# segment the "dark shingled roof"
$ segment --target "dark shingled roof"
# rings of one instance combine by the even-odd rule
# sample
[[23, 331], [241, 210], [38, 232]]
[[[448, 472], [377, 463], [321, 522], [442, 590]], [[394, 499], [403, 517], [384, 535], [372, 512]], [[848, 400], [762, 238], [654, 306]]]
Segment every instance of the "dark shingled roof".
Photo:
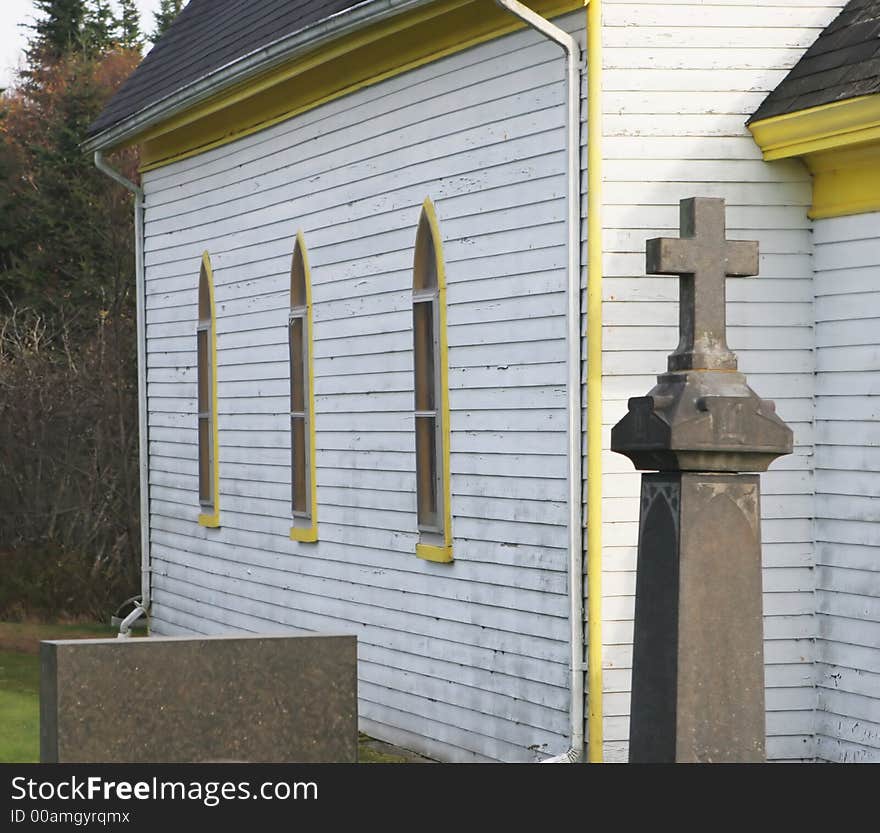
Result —
[[170, 27], [118, 91], [87, 132], [92, 137], [229, 63], [279, 39], [345, 10], [361, 4], [364, 0], [190, 0]]
[[880, 92], [880, 0], [850, 0], [839, 15], [824, 31], [781, 83], [765, 100], [748, 122], [753, 122], [847, 99]]

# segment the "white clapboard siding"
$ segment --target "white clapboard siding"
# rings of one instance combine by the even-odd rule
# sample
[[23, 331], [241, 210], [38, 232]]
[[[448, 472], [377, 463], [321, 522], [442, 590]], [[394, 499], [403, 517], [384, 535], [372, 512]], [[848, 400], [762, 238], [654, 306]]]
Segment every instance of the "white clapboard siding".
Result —
[[[527, 31], [475, 48], [350, 95], [249, 137], [145, 174], [148, 371], [154, 632], [291, 631], [353, 632], [359, 639], [361, 725], [378, 736], [448, 761], [531, 761], [566, 749], [568, 728], [565, 375], [565, 186], [563, 65], [557, 48]], [[436, 204], [447, 270], [454, 565], [433, 564], [416, 558], [411, 284], [413, 249], [422, 201], [429, 195]], [[319, 542], [307, 545], [290, 541], [287, 324], [290, 259], [297, 229], [303, 231], [312, 268]], [[195, 334], [199, 261], [206, 249], [214, 267], [217, 320], [221, 528], [198, 527]], [[583, 14], [564, 19], [583, 41]]]
[[815, 225], [815, 261], [817, 349], [816, 450], [816, 506], [817, 608], [819, 631], [817, 681], [819, 690], [818, 757], [823, 760], [880, 762], [880, 455], [877, 448], [880, 443], [880, 213], [818, 221]]
[[[359, 636], [361, 725], [375, 735], [446, 761], [533, 760], [562, 749], [567, 739], [567, 623], [565, 535], [565, 212], [563, 75], [559, 51], [532, 32], [520, 32], [383, 82], [251, 136], [145, 175], [151, 504], [155, 628], [158, 633], [343, 631]], [[677, 200], [694, 194], [727, 198], [730, 237], [761, 241], [761, 279], [729, 281], [729, 340], [757, 392], [772, 399], [796, 432], [796, 450], [763, 478], [763, 505], [768, 754], [772, 759], [871, 759], [877, 712], [868, 695], [880, 674], [879, 658], [850, 622], [878, 621], [876, 604], [852, 589], [852, 581], [872, 582], [872, 502], [834, 498], [876, 498], [880, 453], [863, 445], [842, 444], [850, 427], [867, 432], [875, 418], [877, 340], [847, 325], [874, 297], [873, 261], [827, 270], [837, 289], [814, 320], [809, 176], [798, 163], [764, 164], [743, 123], [842, 6], [844, 0], [717, 0], [713, 3], [605, 0], [605, 216], [604, 447], [630, 396], [646, 393], [677, 340], [677, 281], [643, 277], [645, 238], [677, 233]], [[455, 565], [435, 565], [416, 560], [409, 289], [416, 222], [425, 195], [436, 201], [447, 264]], [[289, 541], [286, 332], [289, 264], [295, 230], [305, 231], [313, 274], [320, 542], [308, 546]], [[628, 731], [638, 478], [625, 458], [604, 452], [605, 753], [609, 760], [625, 759]], [[211, 252], [216, 281], [222, 526], [216, 531], [197, 527], [195, 327], [198, 262], [204, 248]], [[816, 627], [814, 523], [833, 547], [818, 546], [823, 571], [837, 570], [834, 592], [819, 592], [821, 633]], [[813, 419], [814, 392], [844, 406], [849, 426]], [[814, 459], [827, 479], [829, 517], [814, 519]], [[817, 702], [813, 686], [817, 658], [829, 681]], [[583, 13], [560, 21], [583, 42]], [[853, 470], [865, 473], [855, 496], [844, 485]], [[820, 373], [816, 378], [813, 344], [820, 344]]]
[[[811, 199], [810, 176], [798, 162], [765, 164], [744, 123], [844, 4], [842, 0], [716, 0], [712, 1], [604, 0], [605, 85], [605, 315], [604, 348], [606, 449], [611, 426], [624, 414], [628, 397], [646, 394], [677, 341], [677, 280], [644, 277], [644, 239], [678, 234], [678, 200], [694, 195], [727, 199], [729, 237], [761, 242], [761, 278], [728, 281], [729, 342], [757, 393], [777, 401], [779, 414], [795, 428], [795, 454], [778, 462], [762, 477], [768, 754], [773, 760], [814, 758], [814, 639], [812, 398], [814, 394], [812, 248], [807, 211]], [[625, 760], [627, 748], [638, 483], [629, 461], [608, 452], [603, 457], [605, 472], [603, 579], [606, 693], [605, 750], [608, 760]]]

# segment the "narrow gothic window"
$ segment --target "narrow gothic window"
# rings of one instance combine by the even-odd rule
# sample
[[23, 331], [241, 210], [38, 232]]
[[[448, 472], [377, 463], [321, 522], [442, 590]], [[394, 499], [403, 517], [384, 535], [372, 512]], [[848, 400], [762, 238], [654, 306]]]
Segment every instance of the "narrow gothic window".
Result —
[[288, 331], [290, 391], [291, 473], [291, 506], [293, 522], [290, 538], [301, 541], [317, 541], [317, 519], [315, 469], [314, 402], [312, 363], [312, 323], [310, 274], [306, 249], [301, 231], [297, 236], [291, 267]]
[[421, 214], [416, 242], [413, 277], [414, 401], [415, 422], [417, 519], [420, 538], [416, 553], [421, 557], [436, 561], [452, 561], [449, 455], [449, 419], [446, 344], [446, 287], [441, 245], [436, 217], [432, 203], [426, 199]]
[[202, 259], [199, 281], [197, 339], [198, 409], [198, 461], [199, 499], [202, 512], [198, 518], [202, 526], [219, 526], [219, 481], [217, 421], [216, 366], [216, 339], [212, 268], [209, 254], [205, 252]]

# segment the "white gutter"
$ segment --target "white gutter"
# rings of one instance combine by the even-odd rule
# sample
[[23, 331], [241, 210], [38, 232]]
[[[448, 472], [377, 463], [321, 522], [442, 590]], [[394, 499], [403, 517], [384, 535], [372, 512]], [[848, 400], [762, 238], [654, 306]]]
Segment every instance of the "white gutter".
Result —
[[436, 0], [365, 0], [359, 4], [281, 38], [212, 71], [208, 75], [157, 101], [84, 141], [82, 146], [85, 151], [111, 148], [125, 143], [149, 128], [199, 104], [228, 88], [307, 52], [313, 51], [330, 41], [395, 15], [431, 4]]
[[99, 170], [134, 194], [135, 256], [136, 309], [137, 362], [138, 370], [138, 417], [139, 451], [140, 530], [141, 550], [141, 601], [120, 625], [120, 636], [127, 636], [131, 624], [142, 615], [148, 615], [150, 604], [150, 554], [147, 397], [146, 358], [144, 243], [144, 191], [107, 164], [100, 149], [94, 152], [94, 163]]
[[570, 628], [570, 748], [564, 754], [547, 759], [544, 763], [572, 763], [582, 760], [584, 749], [584, 700], [585, 684], [583, 582], [581, 410], [581, 315], [580, 302], [581, 288], [580, 247], [581, 225], [580, 199], [581, 177], [580, 152], [580, 49], [576, 39], [516, 0], [494, 0], [497, 4], [561, 47], [565, 51], [567, 59], [567, 169], [568, 179], [567, 198], [568, 206], [567, 237], [568, 259], [567, 315], [568, 485], [569, 624]]

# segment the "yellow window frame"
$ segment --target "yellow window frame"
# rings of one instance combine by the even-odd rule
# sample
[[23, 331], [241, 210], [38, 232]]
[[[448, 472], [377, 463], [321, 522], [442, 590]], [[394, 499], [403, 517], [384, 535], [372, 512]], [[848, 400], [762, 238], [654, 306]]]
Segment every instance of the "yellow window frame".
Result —
[[[311, 272], [307, 248], [302, 230], [298, 230], [291, 262], [290, 313], [294, 310], [294, 300], [293, 281], [297, 255], [301, 256], [303, 271], [303, 279], [305, 295], [305, 314], [303, 318], [306, 325], [306, 331], [303, 336], [304, 348], [307, 352], [307, 361], [304, 369], [305, 383], [307, 387], [307, 400], [306, 405], [308, 414], [306, 442], [308, 446], [307, 473], [309, 481], [309, 523], [297, 524], [291, 498], [291, 513], [293, 520], [289, 533], [291, 540], [312, 544], [318, 540], [318, 512], [316, 470], [316, 441], [315, 418], [313, 312]], [[291, 486], [293, 490], [295, 474], [292, 467], [292, 454], [291, 456]], [[291, 428], [290, 435], [291, 445], [294, 441], [293, 432]], [[288, 346], [288, 359], [293, 359]], [[293, 374], [290, 365], [289, 373]]]
[[[437, 280], [438, 332], [436, 336], [439, 348], [437, 357], [439, 385], [437, 406], [441, 424], [436, 427], [440, 440], [441, 450], [439, 464], [440, 474], [439, 495], [442, 505], [442, 530], [439, 536], [443, 543], [421, 540], [416, 544], [416, 555], [424, 560], [441, 563], [451, 563], [454, 559], [453, 550], [451, 494], [450, 417], [448, 363], [447, 316], [447, 284], [445, 263], [438, 219], [434, 205], [427, 196], [422, 205], [417, 234], [413, 271], [415, 288], [415, 273], [419, 268], [420, 242], [423, 229], [427, 228], [432, 240]], [[420, 538], [426, 534], [420, 531]]]
[[[209, 357], [211, 424], [212, 460], [212, 511], [199, 513], [198, 525], [209, 528], [216, 528], [220, 526], [219, 449], [217, 361], [216, 312], [214, 289], [213, 269], [208, 251], [203, 251], [199, 280], [199, 291], [201, 291], [201, 284], [203, 277], [208, 289], [210, 322], [209, 337]], [[199, 454], [201, 454], [201, 445], [199, 441]]]

